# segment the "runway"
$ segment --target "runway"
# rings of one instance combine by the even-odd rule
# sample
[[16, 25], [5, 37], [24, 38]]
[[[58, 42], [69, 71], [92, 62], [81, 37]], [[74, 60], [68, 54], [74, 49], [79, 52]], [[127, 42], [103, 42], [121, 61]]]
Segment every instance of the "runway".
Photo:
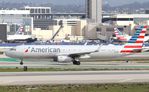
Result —
[[136, 83], [145, 82], [149, 82], [149, 71], [143, 71], [139, 70], [141, 71], [77, 71], [59, 72], [19, 72], [15, 72], [11, 73], [11, 72], [0, 73], [0, 85], [33, 85], [50, 84], [92, 84], [97, 83], [101, 84], [106, 83]]
[[66, 69], [91, 69], [91, 70], [93, 69], [102, 70], [107, 69], [105, 70], [109, 69], [113, 69], [111, 70], [117, 69], [115, 70], [128, 69], [140, 69], [149, 70], [149, 63], [138, 63], [134, 61], [132, 62], [127, 63], [125, 62], [120, 61], [104, 62], [81, 62], [81, 65], [77, 66], [72, 64], [73, 63], [60, 63], [56, 62], [42, 61], [35, 61], [37, 62], [32, 61], [28, 62], [24, 62], [24, 64], [23, 66], [21, 65], [20, 66], [19, 62], [11, 62], [1, 61], [0, 64], [0, 68], [14, 68], [18, 67], [19, 68], [23, 68], [24, 65], [25, 66], [27, 66], [29, 68], [51, 68]]
[[[78, 69], [145, 69], [149, 70], [149, 60], [144, 60], [140, 60], [138, 64], [138, 62], [134, 60], [129, 60], [131, 61], [127, 63], [123, 60], [116, 61], [112, 60], [106, 61], [102, 60], [98, 61], [93, 59], [86, 59], [81, 61], [81, 65], [80, 66], [76, 66], [72, 64], [72, 62], [67, 63], [63, 63], [53, 62], [53, 60], [49, 59], [25, 59], [24, 62], [24, 66], [28, 66], [28, 68], [52, 68], [73, 69], [71, 68]], [[14, 68], [18, 67], [22, 68], [23, 67], [19, 64], [20, 60], [18, 59], [10, 58], [4, 55], [0, 55], [0, 68]], [[144, 58], [147, 57], [149, 58], [149, 54], [143, 54]], [[132, 54], [132, 57], [138, 56], [136, 57], [141, 58], [139, 57], [143, 55], [142, 54], [137, 56], [137, 55], [133, 56]], [[145, 63], [143, 62], [145, 61]]]
[[84, 70], [82, 69], [87, 70], [128, 70], [126, 69], [135, 70], [149, 70], [149, 63], [146, 63], [149, 61], [142, 61], [136, 62], [138, 61], [132, 61], [127, 63], [124, 61], [110, 61], [98, 62], [94, 61], [86, 62], [81, 62], [81, 65], [77, 66], [72, 64], [72, 62], [68, 63], [64, 63], [52, 62], [49, 60], [38, 60], [34, 59], [36, 60], [30, 60], [24, 61], [24, 65], [20, 65], [18, 61], [0, 61], [0, 68], [23, 68], [23, 66], [29, 66], [27, 67], [30, 68], [55, 68], [63, 70], [63, 69], [67, 69], [67, 70], [71, 69]]

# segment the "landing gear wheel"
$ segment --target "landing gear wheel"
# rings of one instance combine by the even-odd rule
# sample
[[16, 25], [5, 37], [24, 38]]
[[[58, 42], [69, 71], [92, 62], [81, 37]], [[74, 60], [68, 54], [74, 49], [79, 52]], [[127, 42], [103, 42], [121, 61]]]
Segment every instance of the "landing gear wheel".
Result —
[[20, 65], [23, 65], [23, 60], [21, 60]]
[[26, 67], [25, 65], [23, 68], [24, 71], [27, 71], [28, 69], [27, 65]]
[[20, 65], [23, 65], [23, 62], [21, 60]]
[[77, 65], [80, 65], [80, 61], [77, 61]]
[[73, 64], [76, 65], [80, 65], [80, 61], [73, 61]]
[[127, 63], [130, 61], [126, 60], [126, 64]]

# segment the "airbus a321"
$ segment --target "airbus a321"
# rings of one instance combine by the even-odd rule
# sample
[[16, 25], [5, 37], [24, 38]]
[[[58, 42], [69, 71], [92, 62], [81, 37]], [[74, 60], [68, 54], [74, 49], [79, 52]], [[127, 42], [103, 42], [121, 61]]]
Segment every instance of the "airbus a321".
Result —
[[17, 58], [21, 60], [20, 64], [23, 64], [23, 59], [30, 58], [35, 58], [35, 59], [39, 58], [50, 59], [50, 58], [54, 60], [54, 61], [61, 62], [73, 62], [74, 65], [80, 65], [80, 59], [83, 58], [97, 58], [95, 59], [102, 58], [117, 58], [122, 57], [127, 55], [131, 55], [137, 53], [141, 53], [144, 39], [145, 34], [147, 30], [147, 26], [140, 26], [136, 31], [135, 33], [127, 43], [123, 45], [111, 45], [113, 44], [107, 45], [23, 45], [17, 46], [14, 48], [12, 48], [5, 52], [5, 53], [8, 57]]

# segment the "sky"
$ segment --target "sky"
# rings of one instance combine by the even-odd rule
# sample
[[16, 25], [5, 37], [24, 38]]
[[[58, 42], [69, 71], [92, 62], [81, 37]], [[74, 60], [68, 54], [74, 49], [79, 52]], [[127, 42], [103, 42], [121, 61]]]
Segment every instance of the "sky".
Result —
[[29, 3], [50, 3], [62, 5], [73, 4], [84, 4], [85, 0], [0, 0], [0, 2], [13, 2], [17, 3], [15, 2], [22, 3], [22, 2]]
[[[120, 5], [127, 4], [135, 2], [140, 2], [140, 3], [144, 2], [149, 1], [149, 0], [103, 0], [104, 3], [108, 3], [112, 6], [119, 6]], [[48, 0], [51, 2], [57, 4], [65, 4], [63, 5], [68, 4], [74, 4], [72, 3], [77, 4], [84, 4], [85, 0]]]
[[[149, 0], [103, 0], [104, 3], [108, 3], [112, 6], [117, 6], [125, 4], [133, 3], [134, 2], [138, 2], [142, 3], [148, 1], [149, 1]], [[57, 3], [62, 4], [72, 4], [75, 3], [73, 4], [81, 3], [81, 4], [85, 2], [85, 0], [48, 0], [56, 4], [59, 4]]]
[[[85, 0], [0, 0], [0, 1], [11, 2], [31, 2], [36, 3], [34, 2], [43, 3], [49, 2], [50, 3], [63, 5], [72, 4], [82, 4], [80, 5], [84, 4]], [[108, 3], [112, 6], [117, 6], [125, 4], [132, 3], [137, 1], [138, 2], [144, 2], [149, 1], [149, 0], [103, 0], [104, 3]]]
[[127, 4], [135, 2], [140, 2], [141, 3], [149, 1], [149, 0], [102, 0], [105, 2], [103, 3], [108, 3], [112, 6], [119, 6], [120, 5]]

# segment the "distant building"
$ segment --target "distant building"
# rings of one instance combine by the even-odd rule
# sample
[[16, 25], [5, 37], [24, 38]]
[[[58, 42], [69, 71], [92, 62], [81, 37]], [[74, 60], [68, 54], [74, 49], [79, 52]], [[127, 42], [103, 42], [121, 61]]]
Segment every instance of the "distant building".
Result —
[[[129, 27], [128, 31], [126, 33], [130, 34], [128, 35], [133, 35], [135, 30], [134, 31], [135, 28], [134, 27], [138, 25], [149, 25], [149, 14], [117, 14], [107, 17], [103, 16], [103, 18], [104, 22], [108, 22], [109, 21], [112, 25], [123, 26], [125, 29], [125, 27]], [[146, 33], [149, 34], [149, 31]]]
[[41, 28], [43, 30], [48, 30], [49, 26], [50, 25], [54, 25], [55, 23], [54, 19], [63, 19], [61, 18], [68, 19], [73, 19], [71, 18], [75, 19], [74, 18], [76, 19], [85, 18], [85, 13], [52, 13], [51, 8], [52, 7], [31, 7], [27, 6], [26, 5], [25, 10], [29, 10], [30, 12], [30, 16], [33, 17], [34, 21], [34, 27], [37, 28]]
[[17, 30], [20, 25], [24, 26], [24, 28], [28, 27], [29, 30], [26, 31], [31, 31], [33, 28], [33, 20], [31, 16], [30, 18], [30, 11], [28, 10], [20, 10], [14, 9], [12, 10], [0, 10], [0, 23], [3, 24], [7, 24], [7, 32], [12, 32], [13, 34], [16, 30], [17, 32]]
[[145, 14], [149, 14], [149, 10], [145, 10]]
[[25, 10], [29, 10], [30, 12], [30, 16], [33, 17], [34, 21], [36, 19], [51, 19], [49, 15], [50, 13], [51, 15], [51, 7], [33, 7], [25, 6]]
[[[56, 40], [60, 41], [63, 40], [67, 38], [67, 39], [75, 41], [84, 39], [84, 37], [85, 33], [84, 35], [86, 24], [87, 26], [87, 21], [82, 19], [55, 19], [55, 21], [54, 19], [55, 23], [54, 25], [50, 25], [48, 30], [42, 30], [38, 28], [35, 28], [33, 32], [31, 33], [34, 35], [38, 38], [43, 40], [47, 40], [51, 39], [53, 35], [60, 29], [58, 33], [55, 37], [54, 41], [55, 40]], [[63, 27], [61, 29], [60, 28], [60, 27], [62, 23]]]
[[108, 17], [104, 16], [103, 17], [104, 22], [111, 21], [113, 22], [111, 23], [113, 23], [120, 26], [130, 26], [130, 24], [133, 28], [135, 24], [136, 25], [149, 25], [149, 14], [116, 14]]
[[0, 24], [0, 42], [3, 42], [7, 40], [7, 24]]
[[91, 21], [97, 23], [101, 23], [102, 21], [102, 0], [86, 0], [86, 10], [87, 16], [90, 20], [91, 18]]

